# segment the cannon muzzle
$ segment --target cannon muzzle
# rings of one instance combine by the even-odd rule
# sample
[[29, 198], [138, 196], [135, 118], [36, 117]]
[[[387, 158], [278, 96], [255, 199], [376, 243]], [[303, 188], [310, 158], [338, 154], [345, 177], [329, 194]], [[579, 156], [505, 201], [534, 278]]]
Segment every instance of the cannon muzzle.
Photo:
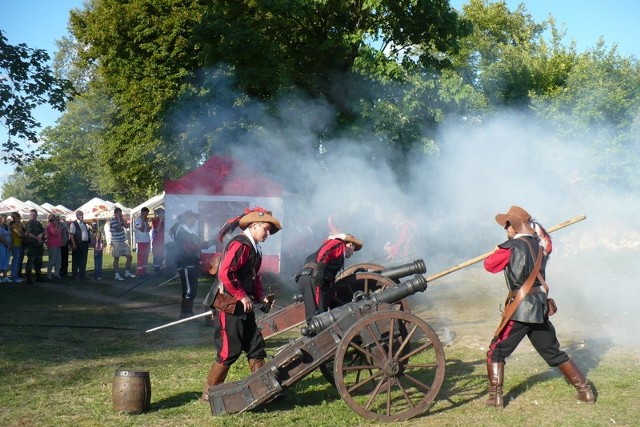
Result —
[[387, 288], [366, 296], [359, 300], [352, 302], [317, 315], [312, 318], [308, 326], [301, 329], [302, 336], [316, 335], [329, 327], [335, 322], [341, 319], [350, 313], [355, 312], [369, 305], [377, 305], [383, 303], [392, 304], [418, 292], [424, 292], [427, 288], [427, 279], [422, 275], [416, 275], [411, 279], [401, 283], [394, 287]]
[[424, 260], [419, 259], [410, 263], [399, 266], [391, 267], [381, 270], [377, 273], [381, 275], [389, 278], [395, 280], [414, 274], [424, 274], [426, 271], [426, 266]]

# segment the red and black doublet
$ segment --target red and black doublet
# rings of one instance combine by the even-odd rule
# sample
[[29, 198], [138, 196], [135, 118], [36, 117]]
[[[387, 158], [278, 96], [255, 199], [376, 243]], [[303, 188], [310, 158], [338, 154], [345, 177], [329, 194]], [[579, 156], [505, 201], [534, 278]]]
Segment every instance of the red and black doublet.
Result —
[[325, 311], [329, 308], [332, 288], [335, 282], [335, 278], [339, 272], [344, 266], [345, 259], [346, 243], [340, 239], [326, 239], [318, 250], [307, 257], [304, 267], [295, 277], [305, 305], [305, 316], [308, 324], [312, 317]]
[[[542, 356], [549, 366], [556, 366], [568, 360], [568, 355], [559, 349], [560, 345], [557, 339], [555, 330], [546, 313], [547, 297], [537, 277], [530, 291], [522, 300], [507, 323], [497, 336], [493, 338], [487, 353], [488, 362], [504, 362], [507, 357], [511, 355], [523, 338], [527, 336], [538, 353]], [[503, 271], [508, 289], [511, 295], [523, 285], [534, 268], [535, 262], [535, 256], [524, 239], [527, 239], [533, 248], [538, 248], [540, 242], [536, 237], [529, 235], [521, 235], [499, 245], [497, 250], [484, 260], [484, 266], [487, 271], [494, 273]], [[540, 274], [544, 279], [547, 256], [543, 254], [544, 258], [540, 270]]]
[[214, 341], [217, 351], [216, 361], [221, 364], [229, 366], [237, 360], [244, 350], [247, 354], [247, 359], [266, 359], [265, 343], [262, 335], [257, 326], [254, 312], [245, 313], [241, 299], [248, 295], [253, 301], [263, 301], [264, 294], [260, 276], [258, 273], [261, 265], [262, 257], [248, 237], [243, 233], [232, 238], [226, 246], [218, 271], [218, 280], [222, 287], [221, 291], [232, 296], [238, 300], [233, 314], [217, 310], [214, 320]]

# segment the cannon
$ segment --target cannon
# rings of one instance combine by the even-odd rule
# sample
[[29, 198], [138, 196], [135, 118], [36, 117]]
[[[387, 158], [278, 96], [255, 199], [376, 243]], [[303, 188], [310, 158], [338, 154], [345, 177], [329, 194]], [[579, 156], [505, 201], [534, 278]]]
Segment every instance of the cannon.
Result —
[[[346, 269], [338, 276], [332, 290], [332, 296], [329, 307], [335, 308], [351, 301], [355, 293], [360, 292], [367, 294], [378, 290], [396, 286], [400, 279], [415, 274], [421, 274], [426, 272], [426, 266], [421, 258], [410, 263], [386, 268], [377, 264], [365, 263], [357, 264]], [[294, 298], [294, 302], [279, 310], [275, 310], [257, 320], [258, 327], [261, 331], [264, 338], [267, 339], [301, 325], [305, 322], [304, 304], [299, 295]], [[409, 306], [403, 303], [403, 308], [408, 311]]]
[[444, 380], [445, 360], [443, 348], [436, 334], [426, 322], [414, 315], [402, 310], [401, 301], [409, 296], [427, 290], [427, 278], [416, 274], [412, 279], [388, 288], [378, 290], [369, 294], [357, 293], [356, 300], [315, 316], [307, 328], [303, 328], [303, 336], [289, 343], [261, 368], [242, 380], [211, 387], [208, 391], [212, 414], [239, 413], [253, 409], [272, 400], [322, 365], [333, 359], [333, 374], [338, 392], [346, 403], [357, 413], [363, 417], [380, 421], [402, 421], [423, 413], [435, 398]]

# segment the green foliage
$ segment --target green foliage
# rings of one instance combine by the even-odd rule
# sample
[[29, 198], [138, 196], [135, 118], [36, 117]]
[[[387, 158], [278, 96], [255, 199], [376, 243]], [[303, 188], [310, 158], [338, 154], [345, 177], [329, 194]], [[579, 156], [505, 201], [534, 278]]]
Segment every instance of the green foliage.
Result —
[[623, 187], [636, 192], [640, 191], [640, 174], [637, 165], [640, 160], [640, 149], [638, 137], [638, 117], [640, 117], [640, 63], [634, 58], [622, 57], [615, 46], [607, 50], [602, 39], [596, 47], [578, 56], [562, 90], [552, 91], [539, 95], [533, 96], [533, 107], [539, 116], [553, 127], [558, 137], [581, 142], [583, 146], [589, 148], [590, 164], [595, 159], [599, 159], [597, 171], [590, 179], [590, 184], [597, 184], [595, 192], [603, 185]]
[[29, 188], [30, 186], [30, 175], [27, 175], [24, 170], [16, 172], [7, 178], [7, 179], [2, 185], [2, 191], [0, 197], [0, 199], [5, 199], [11, 197], [15, 197], [20, 200], [26, 201], [32, 199], [32, 193]]
[[25, 168], [25, 174], [30, 177], [30, 189], [37, 200], [55, 200], [64, 205], [72, 207], [80, 206], [92, 197], [112, 198], [115, 194], [111, 190], [109, 182], [99, 177], [108, 176], [105, 172], [109, 160], [102, 151], [102, 137], [105, 124], [109, 117], [110, 105], [106, 98], [94, 92], [86, 92], [69, 103], [67, 113], [63, 115], [56, 126], [43, 131], [44, 142], [43, 146], [46, 156], [36, 160]]
[[[459, 37], [469, 30], [447, 3], [436, 1], [324, 1], [290, 0], [277, 2], [267, 1], [223, 1], [212, 3], [194, 33], [194, 39], [201, 47], [202, 65], [219, 70], [221, 64], [227, 64], [233, 75], [234, 88], [240, 93], [267, 103], [267, 110], [275, 110], [285, 95], [294, 94], [313, 101], [321, 98], [335, 111], [335, 119], [327, 122], [315, 136], [317, 148], [321, 142], [325, 150], [330, 150], [333, 137], [357, 139], [365, 132], [372, 135], [374, 153], [389, 145], [398, 150], [401, 156], [417, 144], [431, 144], [435, 126], [444, 116], [437, 95], [438, 73], [450, 65], [449, 56], [457, 50]], [[215, 86], [204, 92], [201, 100], [188, 99], [188, 105], [205, 105], [205, 98], [212, 106], [219, 95]], [[219, 132], [214, 128], [206, 134], [207, 141], [218, 140]], [[251, 126], [239, 125], [250, 131]], [[424, 138], [423, 133], [433, 134]], [[237, 112], [237, 107], [228, 109]]]
[[34, 118], [32, 114], [34, 108], [47, 103], [57, 110], [62, 111], [70, 93], [70, 85], [68, 81], [55, 78], [51, 69], [47, 63], [50, 59], [45, 50], [29, 48], [26, 44], [10, 45], [2, 30], [0, 33], [0, 93], [0, 123], [7, 128], [8, 139], [2, 142], [3, 153], [0, 160], [4, 162], [20, 165], [36, 156], [38, 150], [28, 150], [22, 147], [21, 143], [22, 139], [38, 144], [37, 129], [40, 125]]
[[81, 63], [94, 68], [98, 78], [96, 90], [108, 97], [112, 104], [111, 115], [105, 124], [100, 147], [102, 156], [109, 160], [106, 164], [110, 178], [109, 188], [120, 201], [127, 203], [138, 201], [160, 190], [165, 179], [185, 170], [185, 165], [179, 163], [181, 156], [174, 156], [181, 151], [171, 138], [170, 131], [171, 124], [166, 122], [164, 115], [181, 91], [184, 78], [196, 67], [195, 58], [197, 50], [189, 41], [193, 27], [199, 20], [202, 7], [199, 1], [139, 0], [124, 3], [114, 0], [97, 0], [81, 11], [73, 11], [71, 17], [71, 28], [80, 45], [88, 47], [78, 54]]
[[[32, 194], [63, 201], [69, 189], [84, 199], [94, 193], [133, 205], [160, 191], [165, 180], [180, 176], [213, 154], [223, 155], [248, 147], [257, 159], [286, 158], [301, 151], [320, 162], [346, 140], [355, 145], [372, 164], [385, 160], [395, 169], [398, 181], [403, 183], [406, 162], [416, 159], [415, 152], [429, 157], [439, 152], [438, 139], [442, 124], [472, 126], [482, 123], [485, 115], [504, 109], [528, 110], [558, 130], [558, 144], [567, 144], [564, 138], [577, 139], [591, 148], [591, 162], [600, 162], [596, 180], [606, 184], [621, 183], [633, 190], [640, 189], [638, 161], [639, 68], [637, 60], [604, 49], [604, 42], [586, 54], [577, 54], [574, 43], [566, 44], [552, 17], [536, 23], [523, 5], [511, 12], [504, 1], [470, 0], [459, 15], [442, 0], [91, 0], [83, 9], [71, 11], [71, 37], [60, 40], [55, 63], [57, 80], [42, 80], [52, 87], [18, 88], [33, 98], [22, 98], [25, 112], [49, 95], [50, 101], [62, 108], [63, 87], [55, 84], [72, 82], [80, 93], [55, 128], [44, 131], [44, 157], [29, 164], [24, 177]], [[3, 38], [3, 58], [11, 48], [41, 65], [46, 61], [42, 52], [8, 46]], [[303, 138], [287, 134], [294, 121], [306, 124]], [[33, 67], [34, 80], [50, 74], [50, 69]], [[10, 139], [13, 161], [21, 157], [18, 144]], [[35, 125], [29, 115], [19, 120], [27, 130]], [[319, 117], [313, 117], [312, 107], [318, 107]]]
[[[461, 40], [462, 49], [455, 61], [458, 71], [468, 83], [473, 85], [483, 93], [492, 109], [508, 106], [528, 106], [530, 93], [547, 93], [563, 86], [575, 60], [575, 54], [573, 46], [565, 47], [561, 43], [563, 35], [556, 29], [553, 19], [539, 23], [535, 23], [522, 4], [512, 13], [503, 1], [472, 0], [463, 7], [463, 16], [473, 24], [473, 33]], [[546, 30], [550, 31], [551, 39], [548, 43], [544, 38]]]

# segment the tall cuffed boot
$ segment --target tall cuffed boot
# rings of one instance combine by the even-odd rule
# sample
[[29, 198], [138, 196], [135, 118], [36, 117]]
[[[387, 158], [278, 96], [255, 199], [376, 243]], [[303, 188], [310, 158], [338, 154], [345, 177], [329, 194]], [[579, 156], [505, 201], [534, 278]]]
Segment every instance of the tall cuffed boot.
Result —
[[504, 403], [502, 394], [503, 392], [504, 366], [504, 362], [487, 362], [487, 370], [489, 382], [489, 395], [485, 405], [503, 409], [504, 407]]
[[265, 365], [265, 360], [263, 359], [248, 359], [248, 363], [250, 368], [251, 373], [255, 372]]
[[205, 383], [205, 387], [200, 399], [204, 403], [209, 403], [209, 389], [213, 386], [218, 385], [223, 383], [228, 373], [230, 367], [222, 364], [220, 364], [214, 361], [212, 365], [208, 374], [207, 379]]
[[182, 319], [193, 316], [193, 299], [189, 298], [183, 298], [181, 304], [180, 319]]
[[578, 393], [577, 397], [579, 400], [589, 404], [595, 403], [595, 397], [592, 389], [584, 375], [580, 370], [572, 359], [569, 360], [559, 365], [558, 367], [570, 384], [574, 386]]

